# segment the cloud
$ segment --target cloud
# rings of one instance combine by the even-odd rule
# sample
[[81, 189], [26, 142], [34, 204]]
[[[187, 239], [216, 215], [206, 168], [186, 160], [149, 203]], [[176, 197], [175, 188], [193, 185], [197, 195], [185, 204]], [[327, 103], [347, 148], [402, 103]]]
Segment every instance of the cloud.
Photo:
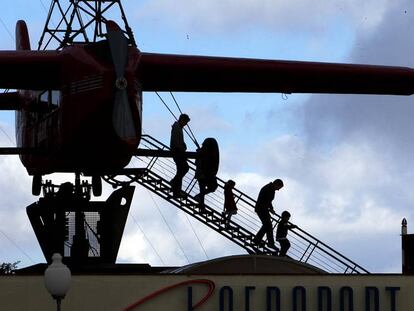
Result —
[[185, 215], [178, 209], [172, 206], [149, 191], [140, 187], [137, 187], [124, 235], [121, 245], [118, 260], [123, 261], [141, 262], [146, 261], [156, 265], [184, 265], [201, 258], [205, 259], [205, 255], [200, 253], [201, 251], [199, 243], [193, 235], [188, 233], [193, 231]]
[[[207, 133], [211, 127], [223, 137], [221, 176], [235, 179], [238, 187], [254, 198], [262, 186], [278, 176], [285, 180], [285, 188], [277, 194], [275, 204], [277, 211], [288, 210], [292, 211], [292, 221], [357, 262], [374, 272], [395, 271], [399, 266], [400, 239], [398, 235], [401, 217], [414, 218], [410, 208], [414, 202], [414, 194], [411, 188], [413, 155], [412, 124], [413, 108], [412, 99], [382, 96], [312, 96], [289, 115], [289, 122], [295, 122], [294, 113], [300, 114], [294, 129], [301, 128], [294, 135], [286, 131], [272, 132], [271, 126], [267, 127], [269, 135], [256, 135], [250, 140], [243, 139], [261, 125], [263, 112], [258, 106], [256, 113], [246, 114], [246, 123], [252, 126], [239, 127], [240, 135], [231, 130], [238, 120], [225, 116], [211, 106], [189, 106], [196, 130]], [[414, 11], [414, 4], [408, 1], [391, 1], [383, 0], [327, 2], [317, 1], [206, 1], [200, 2], [159, 0], [148, 2], [140, 7], [139, 19], [159, 19], [159, 23], [168, 22], [175, 29], [195, 29], [213, 34], [241, 32], [257, 28], [300, 36], [311, 33], [315, 36], [328, 31], [336, 31], [338, 25], [355, 31], [353, 47], [346, 60], [352, 62], [413, 66], [413, 45], [411, 18]], [[181, 265], [187, 263], [186, 259], [154, 205], [159, 205], [190, 261], [206, 260], [205, 255], [184, 213], [157, 199], [155, 204], [145, 189], [137, 188], [119, 255], [119, 261], [136, 262], [148, 262], [154, 265], [162, 264], [153, 247], [167, 265]], [[0, 198], [0, 226], [35, 259], [44, 261], [23, 208], [36, 199], [30, 196], [30, 179], [16, 157], [0, 157], [0, 164], [3, 177], [0, 182], [3, 194]], [[203, 225], [190, 219], [210, 258], [244, 251]], [[144, 126], [150, 122], [167, 145], [170, 125], [163, 116], [155, 115], [145, 119]], [[2, 236], [0, 248], [12, 254], [9, 261], [18, 260], [25, 256]], [[279, 124], [286, 119], [281, 108], [266, 119], [266, 125]], [[136, 220], [145, 232], [145, 237], [131, 216]], [[68, 177], [53, 176], [56, 181], [64, 180]], [[105, 195], [109, 194], [111, 188], [105, 188]]]
[[[0, 156], [0, 170], [2, 174], [0, 181], [0, 187], [1, 191], [0, 200], [0, 248], [2, 251], [0, 254], [0, 262], [12, 262], [21, 261], [19, 267], [35, 264], [38, 260], [42, 258], [41, 252], [26, 213], [26, 207], [34, 201], [33, 197], [30, 195], [31, 181], [17, 156]], [[2, 140], [0, 144], [9, 145], [9, 142]]]
[[326, 32], [332, 25], [338, 21], [356, 25], [359, 28], [372, 28], [382, 21], [382, 17], [387, 8], [393, 3], [388, 0], [369, 0], [363, 2], [352, 0], [337, 2], [302, 0], [277, 1], [267, 0], [256, 1], [252, 0], [229, 0], [193, 1], [185, 0], [178, 3], [167, 0], [149, 1], [140, 8], [137, 14], [137, 19], [156, 19], [160, 21], [167, 21], [172, 25], [185, 29], [198, 29], [208, 32], [226, 32], [239, 31], [250, 27], [254, 25], [283, 32], [294, 32], [298, 30], [309, 32]]
[[[359, 184], [363, 192], [370, 192], [374, 190], [389, 204], [394, 204], [404, 210], [413, 202], [408, 185], [414, 173], [412, 165], [414, 146], [411, 136], [414, 129], [412, 118], [414, 114], [414, 108], [411, 97], [383, 96], [325, 96], [317, 95], [312, 97], [303, 105], [305, 120], [305, 133], [307, 148], [314, 151], [336, 153], [336, 160], [323, 161], [321, 165], [328, 165], [337, 166], [331, 171], [325, 172], [332, 175], [325, 177], [331, 181], [331, 186], [346, 180], [348, 176], [353, 176], [353, 180]], [[399, 5], [388, 11], [376, 32], [361, 34], [351, 55], [354, 62], [363, 62], [368, 60], [366, 55], [372, 55], [371, 62], [379, 64], [404, 64], [409, 66], [413, 63], [411, 56], [414, 51], [414, 42], [411, 37], [400, 33], [410, 28], [411, 23], [404, 16], [403, 10], [410, 12], [414, 11], [414, 5], [410, 2], [400, 1]], [[364, 54], [358, 54], [359, 47], [364, 47]]]
[[[399, 271], [401, 266], [399, 257], [400, 247], [399, 231], [402, 218], [414, 216], [410, 208], [414, 203], [413, 196], [405, 182], [401, 180], [401, 176], [395, 174], [395, 165], [389, 165], [390, 155], [382, 152], [379, 145], [372, 144], [363, 137], [358, 140], [354, 135], [352, 140], [340, 140], [330, 144], [328, 148], [316, 148], [309, 146], [305, 136], [282, 135], [270, 141], [258, 145], [254, 155], [248, 161], [255, 157], [255, 172], [247, 173], [238, 173], [236, 168], [232, 171], [228, 171], [223, 175], [233, 178], [237, 183], [237, 187], [255, 199], [261, 187], [276, 177], [282, 177], [286, 186], [276, 194], [274, 205], [278, 213], [288, 209], [292, 214], [292, 221], [306, 231], [361, 265], [371, 271], [380, 272]], [[247, 160], [245, 154], [240, 161]], [[375, 252], [379, 256], [372, 256]]]
[[[412, 103], [412, 97], [384, 96], [322, 96], [312, 96], [304, 106], [306, 133], [311, 143], [321, 141], [325, 142], [336, 139], [345, 140], [364, 139], [380, 146], [387, 152], [405, 149], [409, 152], [413, 146], [410, 136], [413, 128], [412, 116], [414, 112], [414, 107]], [[414, 39], [409, 34], [412, 27], [410, 16], [414, 11], [414, 5], [408, 1], [398, 1], [399, 5], [394, 7], [385, 14], [383, 23], [378, 25], [375, 32], [363, 32], [359, 34], [350, 55], [350, 61], [358, 63], [364, 63], [392, 65], [414, 66], [412, 55], [414, 48]]]
[[[272, 141], [274, 150], [282, 150], [293, 159], [293, 163], [286, 159], [280, 151], [277, 155], [267, 155], [268, 165], [285, 167], [288, 162], [289, 176], [294, 177], [297, 189], [303, 193], [290, 194], [287, 204], [299, 196], [305, 197], [295, 207], [295, 221], [304, 224], [309, 231], [333, 243], [341, 249], [349, 250], [375, 270], [388, 271], [399, 267], [399, 258], [394, 255], [399, 253], [400, 238], [398, 235], [402, 217], [410, 219], [414, 216], [410, 208], [414, 203], [411, 188], [411, 181], [414, 174], [412, 163], [414, 147], [412, 137], [414, 108], [411, 97], [382, 96], [355, 96], [314, 95], [303, 104], [304, 130], [300, 140], [304, 145], [297, 149], [304, 151], [303, 161], [295, 161], [291, 155], [295, 145], [294, 138]], [[407, 1], [399, 1], [384, 14], [375, 29], [366, 30], [357, 35], [354, 47], [349, 58], [349, 62], [413, 66], [414, 41], [410, 35], [411, 23], [409, 16], [414, 12], [414, 5]], [[366, 248], [365, 256], [361, 256], [350, 247], [355, 244], [355, 233], [362, 250]], [[369, 252], [377, 254], [370, 258]], [[390, 258], [397, 258], [389, 262]]]

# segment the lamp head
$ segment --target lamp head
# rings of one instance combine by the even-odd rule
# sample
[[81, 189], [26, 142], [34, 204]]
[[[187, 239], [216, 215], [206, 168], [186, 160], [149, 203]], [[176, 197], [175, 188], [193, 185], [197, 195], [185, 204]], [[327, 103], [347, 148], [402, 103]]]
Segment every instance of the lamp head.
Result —
[[71, 279], [71, 273], [68, 267], [62, 263], [62, 256], [56, 252], [52, 257], [52, 264], [45, 270], [44, 279], [45, 286], [49, 293], [56, 299], [63, 299], [68, 291], [70, 287]]

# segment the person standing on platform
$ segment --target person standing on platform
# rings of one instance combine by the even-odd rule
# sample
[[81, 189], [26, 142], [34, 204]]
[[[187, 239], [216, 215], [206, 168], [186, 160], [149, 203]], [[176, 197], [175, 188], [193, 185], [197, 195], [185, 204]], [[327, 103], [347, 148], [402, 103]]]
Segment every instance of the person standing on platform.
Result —
[[181, 114], [176, 122], [172, 125], [171, 134], [170, 144], [170, 148], [173, 154], [173, 159], [176, 165], [176, 174], [170, 182], [172, 191], [174, 197], [181, 197], [182, 180], [188, 171], [189, 167], [185, 153], [187, 149], [184, 139], [183, 130], [184, 126], [186, 126], [190, 120], [189, 116], [186, 114]]
[[262, 222], [262, 226], [257, 233], [253, 240], [254, 244], [258, 244], [261, 242], [265, 232], [267, 236], [267, 241], [268, 247], [278, 250], [278, 249], [275, 245], [273, 234], [273, 231], [271, 219], [271, 214], [275, 214], [272, 202], [275, 196], [275, 192], [281, 189], [284, 185], [282, 179], [277, 179], [272, 182], [262, 187], [259, 193], [257, 201], [256, 200], [255, 211]]
[[286, 254], [291, 245], [290, 244], [289, 240], [287, 238], [288, 230], [291, 229], [297, 228], [297, 226], [292, 224], [289, 224], [289, 220], [291, 216], [291, 214], [287, 211], [283, 211], [281, 215], [281, 219], [277, 227], [276, 235], [276, 239], [279, 243], [281, 248], [279, 256], [286, 256]]

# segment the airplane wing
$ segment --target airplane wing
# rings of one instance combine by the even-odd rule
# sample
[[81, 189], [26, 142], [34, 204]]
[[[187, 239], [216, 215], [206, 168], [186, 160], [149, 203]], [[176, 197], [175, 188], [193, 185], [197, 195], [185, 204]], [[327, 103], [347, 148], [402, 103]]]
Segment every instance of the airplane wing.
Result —
[[147, 53], [142, 53], [136, 75], [142, 86], [144, 91], [211, 92], [250, 92], [265, 93], [269, 92], [286, 93], [321, 93], [410, 95], [414, 93], [414, 69], [402, 67], [344, 64], [290, 61], [233, 58], [174, 55]]
[[60, 84], [60, 69], [61, 59], [58, 52], [54, 51], [0, 51], [0, 88], [5, 89], [27, 89], [34, 90], [57, 89]]

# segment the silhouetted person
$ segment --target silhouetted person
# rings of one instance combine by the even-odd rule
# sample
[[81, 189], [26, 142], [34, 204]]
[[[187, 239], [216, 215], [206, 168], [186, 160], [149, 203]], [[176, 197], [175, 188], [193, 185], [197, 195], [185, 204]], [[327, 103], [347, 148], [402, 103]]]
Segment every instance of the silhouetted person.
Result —
[[183, 128], [187, 125], [190, 120], [189, 116], [186, 114], [181, 114], [179, 118], [172, 126], [170, 144], [170, 148], [173, 153], [173, 159], [176, 165], [176, 174], [170, 182], [172, 191], [174, 196], [177, 197], [181, 196], [182, 180], [183, 178], [188, 171], [189, 167], [185, 153], [187, 149], [186, 145], [184, 141]]
[[253, 240], [254, 243], [258, 244], [262, 239], [266, 232], [267, 238], [267, 242], [269, 247], [278, 250], [274, 242], [273, 231], [270, 213], [275, 214], [272, 202], [275, 196], [275, 192], [281, 189], [284, 185], [282, 180], [277, 179], [272, 182], [266, 185], [260, 190], [257, 201], [256, 200], [255, 210], [262, 223], [262, 226], [258, 232]]
[[208, 148], [209, 148], [208, 144], [211, 143], [211, 138], [207, 138], [202, 144], [201, 148], [197, 149], [197, 157], [195, 162], [196, 166], [195, 177], [197, 179], [199, 186], [199, 194], [196, 195], [195, 198], [198, 202], [201, 209], [205, 209], [204, 203], [204, 199], [206, 194], [214, 192], [218, 186], [217, 179], [216, 175], [211, 173], [209, 169], [211, 159], [209, 153]]
[[195, 198], [198, 202], [201, 209], [205, 209], [204, 202], [205, 196], [206, 194], [214, 192], [217, 188], [218, 187], [217, 178], [214, 176], [207, 177], [203, 176], [196, 176], [197, 181], [198, 180], [200, 192], [195, 197]]
[[233, 191], [232, 191], [235, 185], [235, 183], [233, 180], [229, 180], [225, 183], [224, 188], [224, 198], [223, 217], [224, 225], [229, 226], [232, 215], [237, 214], [238, 209], [235, 202], [234, 197]]
[[291, 216], [291, 215], [288, 211], [284, 211], [281, 215], [281, 219], [277, 227], [276, 238], [276, 239], [279, 243], [281, 248], [279, 255], [282, 256], [286, 256], [286, 254], [291, 245], [290, 244], [289, 240], [287, 238], [288, 230], [291, 229], [297, 228], [297, 226], [292, 224], [289, 224], [289, 220]]

